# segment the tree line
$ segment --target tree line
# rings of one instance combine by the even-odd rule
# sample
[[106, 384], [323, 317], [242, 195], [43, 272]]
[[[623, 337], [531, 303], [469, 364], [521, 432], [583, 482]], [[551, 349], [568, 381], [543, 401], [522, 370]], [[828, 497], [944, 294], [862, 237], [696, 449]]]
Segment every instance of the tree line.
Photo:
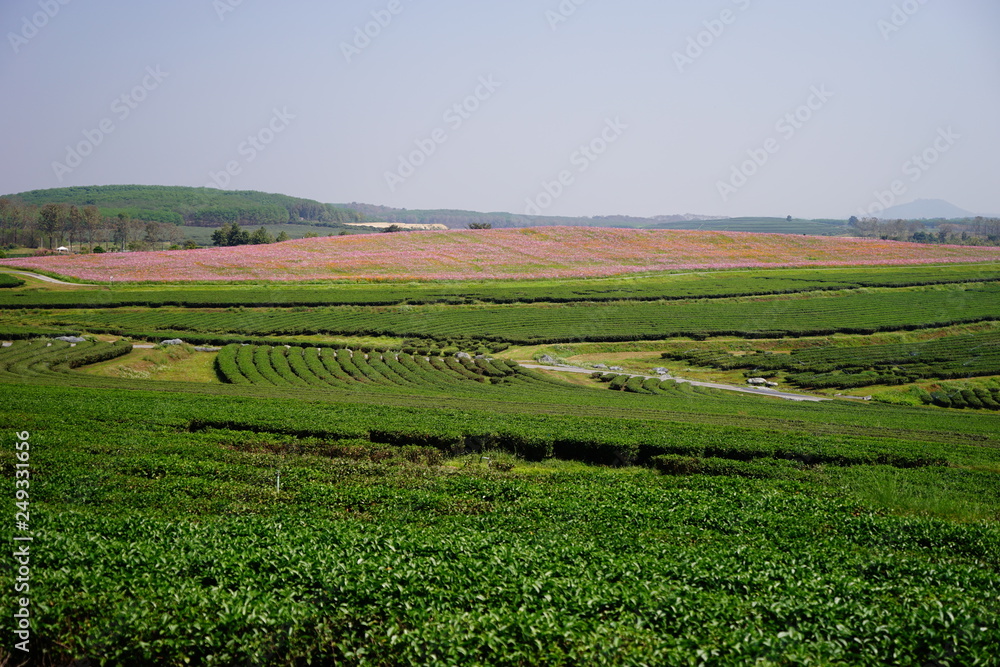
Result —
[[55, 247], [76, 245], [81, 249], [102, 251], [110, 249], [127, 250], [145, 250], [180, 243], [184, 231], [175, 224], [133, 218], [125, 212], [107, 217], [97, 206], [89, 205], [81, 207], [62, 203], [49, 203], [39, 206], [21, 203], [5, 197], [0, 199], [0, 246], [56, 249]]
[[893, 220], [881, 220], [877, 218], [863, 218], [851, 217], [848, 226], [853, 234], [860, 237], [923, 243], [975, 245], [1000, 245], [1000, 219], [980, 217], [965, 221], [954, 221], [931, 225], [921, 221], [897, 219]]

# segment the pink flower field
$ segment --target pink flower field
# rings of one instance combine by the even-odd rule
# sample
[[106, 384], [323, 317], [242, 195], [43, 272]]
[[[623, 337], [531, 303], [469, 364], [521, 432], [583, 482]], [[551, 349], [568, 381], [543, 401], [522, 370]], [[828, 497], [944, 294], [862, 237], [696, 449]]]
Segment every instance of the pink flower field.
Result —
[[4, 260], [3, 265], [28, 270], [32, 269], [94, 282], [166, 282], [370, 280], [448, 280], [594, 277], [643, 272], [742, 268], [992, 262], [1000, 261], [1000, 248], [931, 245], [863, 239], [729, 232], [619, 229], [572, 227], [544, 227], [540, 228], [469, 231], [436, 231], [361, 235], [306, 239], [268, 245], [152, 252], [57, 256]]

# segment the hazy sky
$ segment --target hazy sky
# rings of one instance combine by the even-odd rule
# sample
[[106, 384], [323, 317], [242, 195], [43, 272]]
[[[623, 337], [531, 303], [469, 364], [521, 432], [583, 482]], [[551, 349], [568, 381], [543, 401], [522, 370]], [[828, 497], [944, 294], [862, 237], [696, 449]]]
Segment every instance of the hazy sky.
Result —
[[0, 193], [73, 185], [128, 183], [227, 187], [278, 192], [330, 202], [362, 202], [409, 208], [455, 208], [568, 215], [649, 215], [685, 213], [845, 218], [884, 202], [940, 197], [977, 214], [1000, 214], [1000, 5], [997, 0], [675, 0], [381, 0], [370, 1], [242, 0], [0, 0], [0, 80], [3, 86]]

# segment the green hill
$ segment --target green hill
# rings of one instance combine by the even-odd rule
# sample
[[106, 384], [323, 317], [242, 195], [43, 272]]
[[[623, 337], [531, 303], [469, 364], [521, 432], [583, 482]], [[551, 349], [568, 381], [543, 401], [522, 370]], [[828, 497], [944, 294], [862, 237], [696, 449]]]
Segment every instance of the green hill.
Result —
[[94, 205], [101, 209], [103, 215], [111, 217], [123, 212], [133, 218], [179, 224], [214, 227], [233, 222], [247, 225], [278, 224], [305, 221], [317, 223], [339, 224], [365, 221], [364, 214], [312, 200], [256, 191], [226, 191], [203, 187], [124, 185], [72, 187], [29, 191], [8, 196], [23, 203], [39, 206], [49, 203], [62, 203], [79, 206]]

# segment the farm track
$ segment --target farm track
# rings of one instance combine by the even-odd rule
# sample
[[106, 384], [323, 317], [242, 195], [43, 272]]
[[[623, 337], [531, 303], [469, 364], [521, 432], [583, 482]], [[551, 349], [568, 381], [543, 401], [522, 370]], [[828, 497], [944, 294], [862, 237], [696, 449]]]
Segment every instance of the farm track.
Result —
[[52, 284], [72, 286], [97, 286], [91, 283], [66, 282], [46, 275], [22, 271], [16, 270], [6, 270], [5, 268], [4, 272], [7, 273], [24, 276]]

